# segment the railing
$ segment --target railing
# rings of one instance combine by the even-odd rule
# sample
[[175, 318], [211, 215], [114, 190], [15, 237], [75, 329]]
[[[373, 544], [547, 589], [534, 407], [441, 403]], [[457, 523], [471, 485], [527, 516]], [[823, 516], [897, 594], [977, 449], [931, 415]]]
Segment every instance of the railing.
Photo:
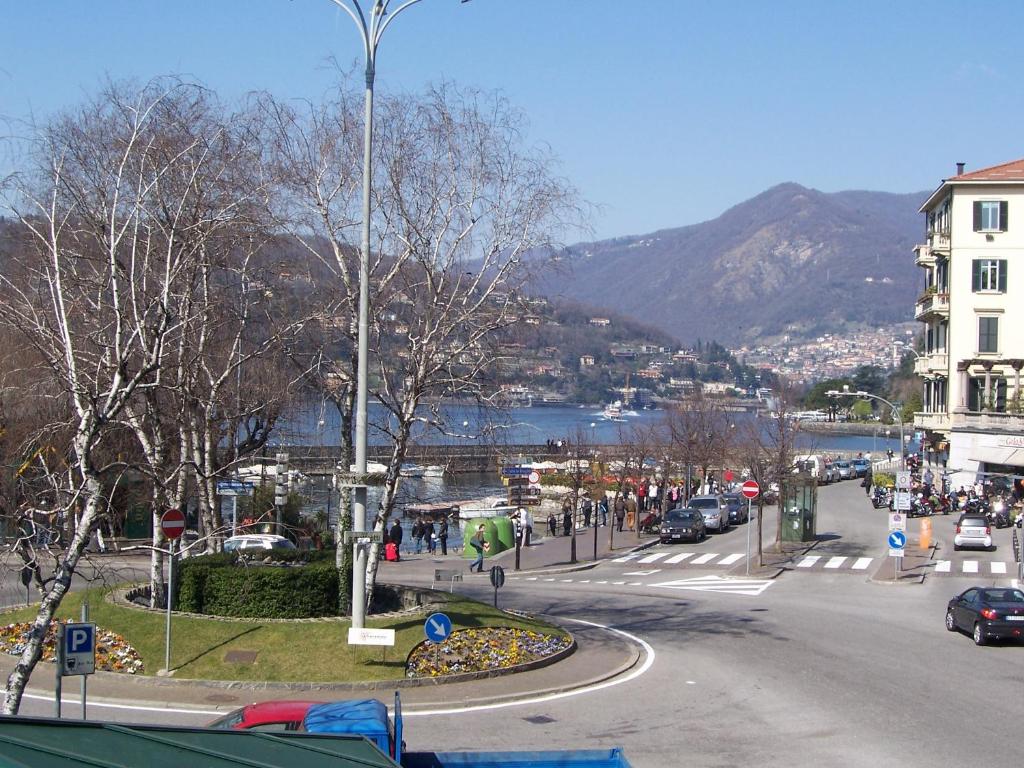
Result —
[[1024, 414], [990, 411], [979, 412], [975, 411], [953, 413], [951, 421], [951, 427], [965, 427], [977, 429], [1008, 430], [1019, 430], [1024, 429]]
[[948, 251], [950, 247], [950, 239], [948, 233], [940, 232], [932, 232], [928, 234], [928, 244], [931, 249], [941, 251]]
[[919, 412], [914, 414], [914, 426], [916, 429], [933, 430], [946, 430], [950, 428], [951, 424], [951, 419], [949, 414], [944, 412]]
[[929, 353], [920, 356], [915, 362], [914, 368], [917, 375], [925, 375], [936, 372], [948, 372], [948, 353]]

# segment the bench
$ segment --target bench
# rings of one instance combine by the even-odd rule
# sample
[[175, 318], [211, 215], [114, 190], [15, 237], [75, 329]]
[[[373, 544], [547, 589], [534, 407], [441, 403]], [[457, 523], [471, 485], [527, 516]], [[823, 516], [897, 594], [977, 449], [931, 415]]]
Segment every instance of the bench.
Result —
[[449, 581], [450, 592], [454, 592], [454, 583], [463, 581], [463, 572], [460, 570], [434, 569], [434, 577], [431, 586], [432, 590], [437, 582]]

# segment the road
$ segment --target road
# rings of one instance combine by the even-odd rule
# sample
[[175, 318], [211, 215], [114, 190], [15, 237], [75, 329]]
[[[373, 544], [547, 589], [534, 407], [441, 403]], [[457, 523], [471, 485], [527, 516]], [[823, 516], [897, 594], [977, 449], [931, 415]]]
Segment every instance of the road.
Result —
[[[1017, 668], [1023, 649], [1011, 644], [976, 647], [968, 636], [944, 631], [944, 608], [949, 597], [976, 583], [1008, 584], [1013, 571], [1007, 531], [998, 531], [996, 551], [951, 553], [952, 517], [933, 520], [933, 532], [939, 546], [935, 561], [950, 560], [949, 571], [929, 574], [922, 584], [888, 584], [871, 578], [888, 572], [886, 510], [873, 510], [856, 482], [849, 481], [820, 491], [818, 532], [823, 540], [806, 556], [820, 559], [768, 581], [727, 575], [742, 563], [741, 558], [721, 566], [727, 556], [745, 552], [746, 532], [742, 525], [698, 545], [658, 546], [624, 562], [609, 562], [589, 571], [535, 578], [510, 578], [502, 592], [503, 605], [559, 617], [583, 619], [613, 626], [645, 640], [653, 650], [653, 662], [647, 672], [623, 684], [546, 701], [444, 715], [410, 716], [405, 735], [410, 749], [549, 749], [622, 745], [635, 766], [888, 766], [928, 766], [957, 764], [1014, 762], [1020, 754], [1016, 744], [1024, 676]], [[169, 712], [107, 710], [101, 716], [135, 721], [201, 723], [206, 716]], [[483, 600], [492, 596], [484, 581], [465, 581], [462, 590]], [[25, 712], [49, 714], [49, 704], [29, 701]], [[994, 562], [1010, 562], [1009, 575], [992, 572]], [[963, 573], [968, 561], [977, 563], [978, 574]], [[916, 544], [918, 522], [912, 523], [909, 539]], [[872, 560], [866, 568], [853, 568], [863, 557]], [[687, 552], [692, 554], [673, 563], [667, 561]]]

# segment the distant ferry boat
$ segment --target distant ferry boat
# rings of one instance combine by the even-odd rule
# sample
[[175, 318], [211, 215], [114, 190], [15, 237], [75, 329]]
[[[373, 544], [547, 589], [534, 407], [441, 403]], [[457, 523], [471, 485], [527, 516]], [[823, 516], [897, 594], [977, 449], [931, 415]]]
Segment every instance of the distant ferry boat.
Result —
[[602, 417], [608, 420], [615, 421], [624, 421], [622, 409], [622, 402], [617, 400], [615, 402], [608, 404], [602, 412]]
[[828, 414], [822, 411], [814, 410], [810, 411], [799, 411], [792, 414], [792, 419], [799, 421], [804, 421], [823, 422], [828, 421]]

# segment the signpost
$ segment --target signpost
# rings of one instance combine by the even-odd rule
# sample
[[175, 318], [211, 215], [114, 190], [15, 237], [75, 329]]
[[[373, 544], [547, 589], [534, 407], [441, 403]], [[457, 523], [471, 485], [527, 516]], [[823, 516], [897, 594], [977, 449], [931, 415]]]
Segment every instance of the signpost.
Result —
[[889, 556], [896, 558], [894, 561], [894, 581], [898, 579], [898, 573], [901, 568], [901, 561], [903, 556], [907, 538], [905, 533], [901, 530], [894, 530], [889, 533], [887, 541], [889, 548]]
[[231, 513], [231, 530], [232, 536], [237, 535], [238, 520], [237, 499], [238, 496], [251, 496], [253, 492], [253, 486], [245, 482], [237, 480], [221, 480], [216, 482], [216, 491], [217, 495], [232, 498]]
[[343, 534], [343, 544], [348, 544], [357, 543], [361, 544], [378, 543], [383, 543], [384, 539], [384, 535], [383, 531], [345, 531]]
[[494, 605], [496, 609], [498, 606], [498, 590], [505, 584], [505, 576], [503, 568], [500, 566], [494, 565], [490, 570], [490, 579], [491, 583], [494, 588]]
[[185, 528], [185, 516], [181, 511], [173, 508], [167, 510], [160, 518], [160, 530], [169, 541], [168, 558], [168, 579], [166, 599], [165, 656], [165, 673], [170, 673], [171, 617], [173, 597], [174, 543], [182, 534]]
[[59, 718], [61, 714], [62, 676], [81, 675], [81, 695], [82, 719], [86, 719], [87, 695], [86, 676], [95, 673], [96, 632], [95, 624], [88, 622], [88, 604], [82, 604], [82, 623], [57, 623], [57, 654], [55, 696], [55, 715]]
[[450, 635], [453, 628], [451, 619], [444, 613], [437, 612], [430, 615], [425, 621], [424, 628], [426, 639], [431, 642], [437, 644], [443, 643]]
[[746, 480], [741, 487], [741, 493], [748, 501], [747, 536], [746, 567], [746, 575], [750, 576], [751, 537], [752, 517], [752, 502], [759, 494], [759, 486], [757, 482], [753, 480]]
[[896, 511], [889, 514], [889, 531], [905, 531], [907, 519], [906, 516], [899, 511]]
[[503, 466], [501, 471], [502, 477], [506, 478], [515, 477], [525, 477], [529, 478], [534, 471], [531, 467], [513, 466]]

